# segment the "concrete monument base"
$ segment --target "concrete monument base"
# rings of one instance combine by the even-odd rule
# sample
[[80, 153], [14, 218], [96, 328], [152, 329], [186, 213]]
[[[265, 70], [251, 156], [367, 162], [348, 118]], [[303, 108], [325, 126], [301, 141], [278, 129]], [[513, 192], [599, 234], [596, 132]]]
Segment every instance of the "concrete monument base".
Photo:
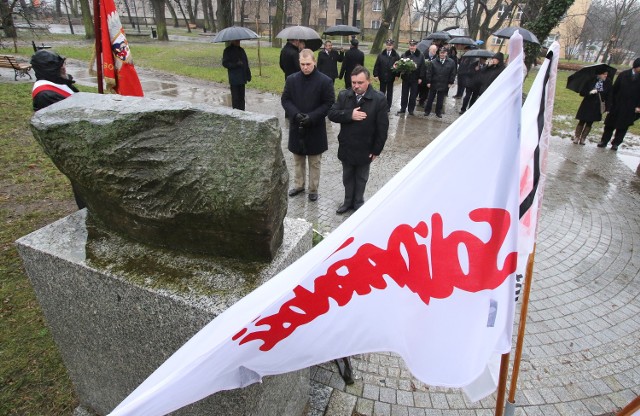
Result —
[[[264, 263], [186, 254], [145, 246], [93, 227], [84, 209], [17, 240], [18, 249], [51, 331], [77, 392], [83, 410], [106, 415], [162, 363], [202, 327], [238, 300], [286, 267], [311, 248], [311, 224], [301, 220], [284, 219], [285, 233], [284, 241], [273, 261]], [[296, 372], [264, 378], [263, 383], [254, 384], [246, 388], [218, 393], [173, 413], [179, 415], [300, 416], [309, 398], [309, 369]]]

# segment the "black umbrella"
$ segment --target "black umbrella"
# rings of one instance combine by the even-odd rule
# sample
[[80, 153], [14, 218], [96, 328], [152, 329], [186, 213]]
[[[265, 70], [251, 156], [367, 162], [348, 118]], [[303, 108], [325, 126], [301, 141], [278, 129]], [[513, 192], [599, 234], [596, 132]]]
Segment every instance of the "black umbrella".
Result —
[[417, 44], [417, 49], [423, 54], [425, 54], [427, 50], [432, 43], [432, 41], [430, 40], [424, 39]]
[[220, 30], [213, 39], [213, 42], [217, 43], [222, 42], [226, 42], [236, 40], [240, 40], [255, 39], [259, 38], [258, 34], [247, 28], [243, 27], [236, 26], [233, 26]]
[[356, 35], [361, 32], [359, 28], [353, 26], [345, 25], [336, 25], [327, 28], [322, 34], [333, 36], [341, 36]]
[[449, 44], [461, 45], [473, 47], [477, 48], [477, 46], [476, 41], [468, 37], [455, 37], [446, 42]]
[[523, 41], [528, 42], [539, 44], [540, 43], [536, 36], [531, 32], [523, 28], [519, 27], [505, 27], [493, 33], [493, 35], [502, 38], [509, 39], [517, 29], [523, 38]]
[[428, 35], [425, 39], [432, 40], [447, 40], [451, 39], [451, 35], [449, 33], [445, 32], [433, 32]]
[[477, 50], [472, 50], [464, 53], [461, 57], [469, 57], [486, 58], [490, 58], [494, 56], [495, 54], [496, 53], [488, 50], [480, 49], [475, 49]]
[[596, 75], [604, 72], [605, 70], [608, 74], [608, 78], [612, 79], [617, 71], [618, 69], [603, 63], [583, 67], [568, 77], [566, 88], [578, 93], [582, 91], [586, 83], [591, 83], [595, 86], [596, 79]]

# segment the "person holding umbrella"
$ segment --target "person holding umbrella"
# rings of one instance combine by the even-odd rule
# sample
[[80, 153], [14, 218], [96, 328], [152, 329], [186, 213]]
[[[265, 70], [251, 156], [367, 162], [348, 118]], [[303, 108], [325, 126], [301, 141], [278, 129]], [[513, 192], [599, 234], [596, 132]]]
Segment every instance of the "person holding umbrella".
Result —
[[337, 51], [333, 48], [331, 40], [326, 40], [324, 44], [324, 49], [318, 52], [317, 63], [317, 67], [318, 71], [322, 72], [334, 81], [338, 76], [337, 62], [343, 62], [344, 56], [343, 50]]
[[611, 95], [611, 106], [604, 123], [604, 130], [600, 142], [597, 146], [601, 148], [605, 148], [613, 136], [613, 140], [611, 143], [611, 150], [616, 151], [623, 140], [629, 127], [634, 124], [635, 120], [640, 116], [640, 58], [636, 58], [633, 63], [633, 67], [620, 73], [617, 77], [613, 85]]
[[392, 70], [393, 64], [401, 58], [394, 48], [394, 42], [392, 39], [388, 39], [385, 43], [386, 47], [378, 56], [374, 65], [373, 74], [374, 78], [380, 82], [380, 92], [386, 95], [389, 110], [391, 108], [393, 99], [393, 90], [394, 82], [397, 76]]
[[299, 71], [300, 71], [299, 62], [299, 52], [300, 40], [296, 39], [287, 39], [287, 43], [285, 45], [282, 49], [280, 55], [279, 63], [280, 67], [284, 73], [285, 79], [290, 75]]
[[248, 59], [245, 51], [240, 45], [240, 40], [232, 40], [223, 52], [222, 65], [227, 69], [229, 82], [231, 91], [232, 103], [232, 108], [245, 111], [245, 84], [251, 81], [251, 72], [249, 66]]
[[350, 40], [351, 47], [345, 54], [342, 64], [340, 73], [339, 78], [344, 78], [345, 84], [345, 89], [351, 89], [351, 73], [355, 67], [359, 65], [364, 66], [364, 62], [365, 58], [364, 53], [358, 49], [359, 41], [355, 38]]
[[599, 69], [590, 82], [584, 82], [580, 95], [584, 97], [580, 105], [575, 118], [578, 120], [573, 141], [574, 144], [578, 144], [585, 145], [586, 138], [590, 132], [593, 122], [602, 120], [602, 116], [609, 106], [610, 96], [612, 84], [608, 77], [608, 68]]

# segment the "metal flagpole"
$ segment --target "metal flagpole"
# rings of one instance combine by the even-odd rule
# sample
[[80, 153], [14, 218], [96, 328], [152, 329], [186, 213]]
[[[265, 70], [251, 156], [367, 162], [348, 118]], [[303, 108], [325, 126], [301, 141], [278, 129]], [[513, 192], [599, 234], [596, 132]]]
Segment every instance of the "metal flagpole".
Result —
[[506, 404], [506, 416], [513, 416], [515, 413], [515, 395], [517, 387], [517, 379], [518, 379], [525, 333], [529, 299], [533, 274], [533, 268], [536, 249], [536, 245], [534, 244], [533, 250], [528, 259], [524, 284], [522, 304], [520, 315], [513, 367], [508, 400]]
[[98, 87], [98, 91], [101, 95], [104, 93], [103, 88], [103, 71], [102, 48], [101, 39], [102, 41], [101, 20], [101, 9], [100, 0], [93, 0], [94, 12], [94, 25], [95, 41], [96, 61], [97, 83]]

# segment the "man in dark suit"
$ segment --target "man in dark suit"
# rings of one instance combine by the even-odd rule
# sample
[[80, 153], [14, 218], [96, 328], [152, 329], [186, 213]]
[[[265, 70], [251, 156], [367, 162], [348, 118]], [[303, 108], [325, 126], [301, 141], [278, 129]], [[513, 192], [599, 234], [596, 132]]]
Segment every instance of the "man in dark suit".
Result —
[[343, 62], [344, 56], [343, 50], [337, 51], [332, 47], [332, 42], [328, 39], [324, 44], [324, 49], [318, 52], [317, 65], [317, 69], [321, 72], [326, 75], [334, 81], [338, 76], [337, 62]]
[[418, 41], [414, 40], [410, 40], [409, 45], [409, 50], [404, 53], [401, 58], [407, 58], [412, 60], [416, 65], [416, 69], [409, 73], [402, 74], [402, 84], [401, 109], [396, 114], [404, 114], [408, 110], [409, 115], [413, 115], [416, 103], [418, 92], [418, 87], [423, 81], [425, 73], [425, 61], [424, 56], [417, 48]]
[[288, 149], [293, 153], [294, 165], [294, 186], [288, 193], [292, 197], [304, 192], [307, 161], [309, 168], [309, 191], [308, 198], [311, 202], [318, 200], [318, 188], [319, 184], [322, 153], [328, 149], [328, 144], [325, 119], [335, 97], [334, 87], [331, 79], [316, 69], [315, 57], [312, 51], [304, 48], [300, 53], [299, 63], [301, 70], [287, 78], [281, 99], [281, 103], [285, 111], [285, 116], [289, 121], [289, 132]]
[[245, 84], [251, 81], [251, 73], [246, 53], [240, 45], [240, 40], [233, 40], [225, 49], [223, 53], [222, 64], [228, 71], [228, 77], [231, 91], [232, 103], [232, 108], [236, 109], [245, 110]]
[[343, 184], [345, 188], [345, 195], [343, 204], [337, 209], [336, 214], [342, 214], [352, 209], [357, 210], [364, 204], [364, 194], [369, 175], [370, 165], [383, 150], [387, 137], [389, 124], [387, 110], [387, 102], [385, 97], [382, 93], [375, 91], [370, 83], [370, 75], [368, 70], [362, 66], [357, 66], [352, 72], [351, 79], [352, 89], [340, 91], [338, 98], [329, 111], [329, 119], [333, 122], [342, 124], [338, 138], [339, 143], [338, 157], [343, 167]]
[[431, 64], [427, 70], [426, 78], [426, 83], [429, 90], [429, 94], [424, 112], [425, 116], [430, 115], [434, 100], [437, 96], [435, 111], [438, 118], [442, 118], [442, 114], [444, 99], [447, 95], [449, 89], [454, 84], [456, 73], [456, 65], [452, 59], [447, 57], [448, 52], [446, 48], [442, 48], [438, 51], [439, 55], [438, 59], [431, 61]]
[[380, 82], [380, 92], [386, 95], [389, 110], [391, 108], [393, 99], [393, 92], [394, 82], [397, 76], [392, 70], [393, 64], [401, 58], [394, 48], [394, 42], [391, 38], [386, 41], [386, 48], [378, 56], [374, 65], [373, 74], [374, 78]]
[[299, 63], [299, 51], [300, 41], [296, 39], [288, 39], [286, 44], [282, 49], [280, 55], [279, 64], [284, 74], [285, 80], [290, 75], [299, 71], [300, 70]]
[[623, 141], [628, 129], [640, 116], [640, 58], [636, 58], [633, 63], [633, 68], [620, 72], [614, 83], [611, 94], [611, 107], [604, 123], [604, 130], [600, 142], [597, 146], [601, 148], [606, 147], [613, 135], [613, 140], [611, 143], [611, 150], [617, 151], [618, 147]]
[[365, 58], [364, 53], [358, 49], [359, 41], [354, 38], [350, 40], [351, 47], [345, 54], [344, 60], [343, 60], [339, 77], [340, 78], [344, 77], [345, 85], [345, 89], [351, 89], [351, 73], [356, 66], [359, 65], [364, 66], [364, 62]]

